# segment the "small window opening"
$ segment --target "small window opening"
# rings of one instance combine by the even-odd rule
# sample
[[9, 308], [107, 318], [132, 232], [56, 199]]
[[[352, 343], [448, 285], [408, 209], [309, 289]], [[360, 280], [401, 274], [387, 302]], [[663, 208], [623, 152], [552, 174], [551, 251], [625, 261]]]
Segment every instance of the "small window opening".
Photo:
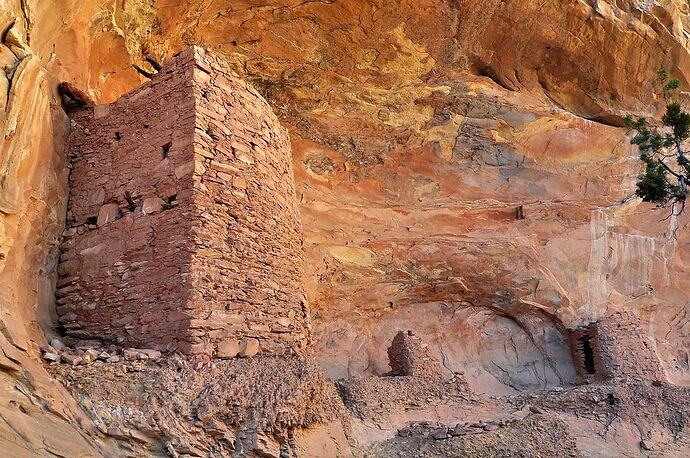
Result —
[[584, 335], [578, 339], [579, 343], [579, 349], [583, 358], [584, 362], [585, 369], [587, 373], [592, 375], [596, 373], [594, 361], [594, 354], [593, 349], [591, 345], [591, 337], [588, 335]]
[[122, 136], [120, 132], [115, 132], [115, 137], [116, 141], [120, 141], [122, 138]]
[[169, 152], [172, 145], [172, 144], [173, 143], [169, 142], [162, 146], [161, 151], [161, 155], [162, 159], [167, 159], [169, 156]]
[[519, 220], [524, 220], [525, 218], [524, 209], [522, 205], [516, 207], [516, 219]]
[[174, 194], [165, 198], [164, 199], [164, 208], [167, 209], [171, 208], [172, 207], [174, 203], [176, 203], [177, 194]]
[[98, 220], [98, 217], [96, 216], [91, 216], [86, 218], [86, 224], [92, 225], [96, 225]]

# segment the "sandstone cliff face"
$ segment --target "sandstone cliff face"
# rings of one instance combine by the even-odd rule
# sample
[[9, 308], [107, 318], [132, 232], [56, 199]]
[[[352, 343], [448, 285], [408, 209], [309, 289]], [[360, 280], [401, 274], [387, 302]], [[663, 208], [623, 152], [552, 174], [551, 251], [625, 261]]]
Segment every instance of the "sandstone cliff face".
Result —
[[589, 322], [616, 310], [634, 310], [651, 332], [669, 379], [678, 383], [690, 382], [687, 273], [688, 215], [674, 218], [633, 198], [638, 163], [616, 116], [623, 113], [653, 114], [659, 107], [647, 88], [655, 71], [665, 66], [686, 83], [690, 80], [688, 3], [676, 0], [561, 1], [437, 0], [386, 2], [377, 0], [245, 2], [144, 0], [126, 1], [0, 1], [0, 56], [5, 74], [0, 76], [0, 149], [0, 362], [4, 386], [17, 386], [16, 391], [3, 391], [2, 414], [15, 431], [0, 434], [14, 444], [38, 444], [58, 435], [21, 436], [36, 428], [21, 425], [25, 415], [45, 423], [44, 431], [69, 427], [66, 419], [79, 415], [67, 396], [49, 379], [37, 361], [37, 346], [44, 342], [41, 326], [50, 332], [56, 248], [64, 217], [67, 173], [61, 148], [67, 121], [57, 104], [56, 84], [67, 80], [100, 102], [110, 102], [144, 82], [130, 65], [144, 65], [144, 54], [163, 60], [192, 42], [215, 50], [262, 92], [290, 131], [304, 227], [308, 270], [305, 281], [314, 316], [315, 353], [330, 376], [387, 372], [386, 346], [398, 330], [411, 328], [426, 339], [448, 369], [464, 371], [475, 388], [496, 390], [538, 388], [570, 381], [574, 377], [569, 350], [558, 328]]
[[41, 453], [62, 455], [87, 456], [106, 452], [109, 446], [89, 440], [76, 425], [81, 424], [84, 432], [91, 427], [91, 423], [77, 408], [75, 403], [60, 384], [48, 376], [37, 356], [37, 344], [45, 342], [41, 326], [50, 326], [54, 300], [54, 285], [58, 237], [64, 221], [67, 171], [61, 148], [66, 130], [66, 119], [61, 110], [54, 110], [54, 84], [45, 64], [28, 43], [35, 15], [31, 7], [23, 2], [0, 2], [0, 28], [2, 32], [0, 50], [3, 72], [0, 82], [0, 130], [3, 139], [0, 148], [0, 282], [2, 289], [0, 296], [0, 394], [0, 447], [7, 456], [28, 456]]

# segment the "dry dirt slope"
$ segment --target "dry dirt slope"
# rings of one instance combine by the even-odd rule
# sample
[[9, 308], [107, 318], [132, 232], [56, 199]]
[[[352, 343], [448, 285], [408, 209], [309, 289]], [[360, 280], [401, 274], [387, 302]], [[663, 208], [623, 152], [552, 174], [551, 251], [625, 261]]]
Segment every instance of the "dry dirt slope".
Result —
[[[260, 88], [291, 132], [311, 269], [306, 280], [315, 320], [316, 355], [330, 377], [386, 372], [385, 348], [394, 332], [413, 323], [451, 370], [465, 370], [471, 385], [495, 391], [549, 387], [570, 379], [567, 351], [553, 336], [553, 321], [576, 324], [620, 308], [638, 311], [654, 337], [670, 380], [685, 384], [689, 375], [686, 271], [687, 217], [659, 222], [665, 215], [631, 198], [636, 170], [635, 157], [613, 115], [627, 112], [654, 113], [657, 102], [648, 95], [647, 83], [662, 65], [688, 82], [687, 3], [679, 1], [438, 1], [318, 1], [244, 2], [143, 0], [125, 2], [5, 0], [0, 1], [0, 57], [5, 72], [0, 81], [0, 281], [0, 342], [2, 435], [13, 451], [49, 449], [63, 455], [103, 453], [108, 444], [72, 429], [81, 415], [68, 394], [45, 373], [37, 359], [37, 348], [51, 322], [53, 273], [65, 200], [65, 165], [61, 147], [67, 121], [54, 105], [57, 82], [70, 81], [100, 101], [110, 101], [142, 82], [130, 64], [143, 64], [144, 53], [162, 59], [192, 42], [212, 48], [233, 63], [238, 73]], [[521, 205], [526, 219], [514, 218]]]

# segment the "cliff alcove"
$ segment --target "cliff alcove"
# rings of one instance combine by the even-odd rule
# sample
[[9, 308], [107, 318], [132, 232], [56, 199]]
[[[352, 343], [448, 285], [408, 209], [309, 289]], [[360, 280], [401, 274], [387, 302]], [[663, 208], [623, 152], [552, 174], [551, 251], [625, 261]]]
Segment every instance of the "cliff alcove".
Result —
[[[687, 455], [687, 386], [690, 382], [687, 270], [688, 212], [676, 217], [633, 197], [640, 164], [620, 115], [658, 116], [664, 101], [649, 95], [648, 85], [662, 66], [688, 85], [688, 4], [679, 0], [560, 1], [436, 0], [385, 2], [374, 0], [246, 2], [139, 0], [123, 2], [28, 0], [0, 2], [0, 291], [0, 449], [12, 456], [209, 456], [293, 453], [305, 456], [415, 456], [426, 450], [432, 456], [482, 456], [528, 450], [551, 456]], [[158, 188], [141, 188], [128, 177], [111, 195], [80, 213], [70, 204], [70, 121], [103, 108], [62, 109], [60, 82], [79, 92], [80, 105], [111, 106], [164, 76], [150, 62], [165, 62], [191, 45], [210, 50], [267, 105], [287, 132], [283, 151], [294, 176], [293, 190], [268, 193], [265, 178], [252, 184], [271, 206], [290, 193], [302, 227], [300, 236], [285, 223], [262, 232], [298, 245], [304, 260], [290, 261], [291, 274], [272, 285], [257, 282], [235, 290], [255, 306], [257, 329], [222, 337], [235, 314], [223, 309], [212, 337], [196, 335], [187, 342], [204, 358], [178, 355], [177, 333], [161, 344], [142, 338], [161, 321], [155, 311], [173, 303], [144, 295], [104, 347], [74, 326], [71, 337], [63, 334], [79, 316], [62, 307], [68, 260], [63, 232], [72, 230], [75, 216], [93, 232], [131, 223], [139, 213], [152, 221], [171, 217], [186, 193], [161, 174]], [[440, 364], [443, 380], [435, 385], [411, 375], [383, 376], [391, 371], [387, 351], [399, 331], [411, 331]], [[309, 333], [305, 354], [293, 359], [267, 355], [227, 360], [212, 356], [260, 351], [253, 343], [283, 324], [299, 341]], [[128, 129], [113, 127], [103, 142], [146, 149], [146, 163], [177, 162], [180, 144], [175, 138], [153, 138], [139, 144]], [[577, 333], [587, 329], [596, 374], [598, 345], [622, 371], [590, 380]], [[221, 273], [194, 279], [208, 302], [231, 293]], [[110, 326], [117, 318], [97, 313], [101, 297], [83, 301], [83, 314]], [[166, 121], [158, 105], [145, 119], [123, 116], [144, 131]], [[616, 352], [639, 352], [648, 370], [637, 374]], [[261, 312], [276, 291], [291, 296], [275, 316]], [[183, 284], [180, 265], [157, 273], [174, 288]], [[623, 334], [639, 336], [633, 343], [618, 337], [615, 316], [625, 316]], [[226, 245], [206, 247], [214, 263], [228, 250]], [[140, 231], [165, 231], [170, 240], [181, 234], [156, 223]], [[275, 404], [284, 415], [248, 415]], [[224, 122], [195, 134], [211, 141]], [[274, 427], [247, 420], [280, 416]], [[248, 273], [236, 264], [222, 268], [241, 276]], [[70, 348], [47, 347], [55, 337]], [[243, 182], [229, 180], [240, 195]], [[203, 196], [211, 200], [230, 186]]]

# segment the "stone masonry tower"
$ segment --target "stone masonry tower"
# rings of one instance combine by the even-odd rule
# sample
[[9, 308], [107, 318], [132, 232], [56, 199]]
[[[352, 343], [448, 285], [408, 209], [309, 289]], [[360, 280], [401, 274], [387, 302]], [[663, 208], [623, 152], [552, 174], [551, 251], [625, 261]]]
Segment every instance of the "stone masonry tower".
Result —
[[309, 339], [309, 316], [301, 284], [303, 269], [302, 231], [295, 194], [288, 136], [265, 100], [255, 90], [232, 74], [224, 60], [198, 47], [191, 47], [169, 60], [153, 80], [111, 104], [85, 108], [72, 114], [68, 148], [71, 164], [69, 207], [61, 258], [57, 296], [59, 321], [68, 336], [96, 338], [125, 345], [231, 358], [248, 341], [266, 354], [292, 354], [305, 347]]
[[616, 379], [630, 379], [660, 381], [666, 381], [666, 375], [652, 342], [643, 328], [639, 318], [633, 313], [629, 311], [619, 311], [586, 326], [570, 330], [570, 337], [571, 349], [576, 370], [581, 379], [588, 381]]

